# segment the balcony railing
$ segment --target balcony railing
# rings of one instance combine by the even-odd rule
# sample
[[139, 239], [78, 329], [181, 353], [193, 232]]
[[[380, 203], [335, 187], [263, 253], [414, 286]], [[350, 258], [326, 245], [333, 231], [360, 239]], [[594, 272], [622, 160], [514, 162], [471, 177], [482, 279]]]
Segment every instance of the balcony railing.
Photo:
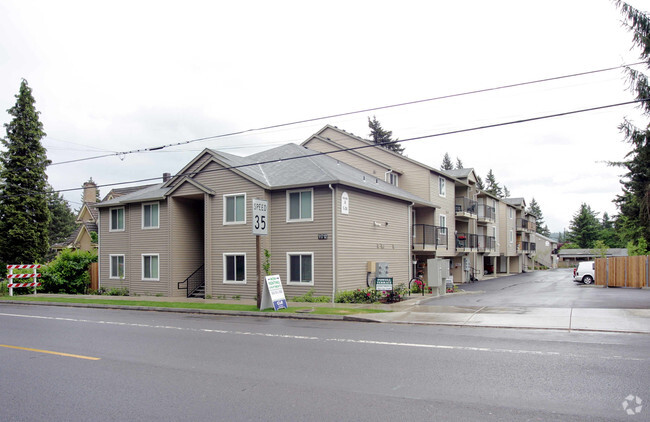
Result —
[[535, 221], [531, 221], [523, 218], [518, 218], [517, 221], [517, 230], [519, 231], [532, 232], [530, 233], [536, 232], [536, 223]]
[[413, 247], [422, 249], [433, 248], [448, 248], [448, 229], [444, 227], [422, 224], [413, 224]]
[[479, 252], [483, 252], [496, 251], [496, 242], [495, 237], [491, 236], [483, 235], [477, 235], [478, 237], [478, 250]]
[[456, 198], [455, 203], [455, 212], [457, 216], [473, 216], [475, 217], [478, 211], [478, 205], [477, 201], [470, 199], [466, 197], [462, 197], [460, 198]]
[[456, 250], [463, 249], [478, 249], [478, 235], [474, 234], [460, 233], [456, 233]]
[[478, 204], [478, 218], [480, 222], [486, 222], [495, 221], [496, 217], [496, 212], [494, 207], [489, 206], [485, 204]]

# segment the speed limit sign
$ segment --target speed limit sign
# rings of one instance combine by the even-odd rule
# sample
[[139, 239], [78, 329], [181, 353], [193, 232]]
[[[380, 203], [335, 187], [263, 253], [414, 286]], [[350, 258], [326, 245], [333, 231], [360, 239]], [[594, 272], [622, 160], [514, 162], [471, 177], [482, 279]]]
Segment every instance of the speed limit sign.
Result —
[[252, 233], [255, 235], [268, 235], [268, 200], [254, 199], [252, 200], [253, 210], [253, 225]]

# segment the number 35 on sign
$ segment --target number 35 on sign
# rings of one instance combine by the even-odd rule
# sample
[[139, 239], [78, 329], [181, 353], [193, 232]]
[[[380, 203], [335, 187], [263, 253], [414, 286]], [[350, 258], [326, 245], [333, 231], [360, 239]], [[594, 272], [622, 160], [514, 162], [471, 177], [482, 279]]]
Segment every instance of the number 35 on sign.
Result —
[[254, 199], [252, 200], [253, 210], [253, 225], [252, 233], [255, 235], [268, 235], [268, 200]]

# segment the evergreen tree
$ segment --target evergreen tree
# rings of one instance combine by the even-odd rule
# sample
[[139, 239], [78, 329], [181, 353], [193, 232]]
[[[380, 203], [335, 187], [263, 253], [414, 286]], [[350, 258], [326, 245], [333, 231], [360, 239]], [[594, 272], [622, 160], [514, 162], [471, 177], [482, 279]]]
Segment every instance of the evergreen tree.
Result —
[[456, 169], [462, 169], [464, 168], [463, 165], [462, 161], [457, 157], [456, 165]]
[[441, 165], [441, 170], [452, 170], [453, 168], [453, 164], [449, 155], [446, 151]]
[[392, 131], [388, 131], [382, 128], [380, 123], [374, 115], [372, 120], [368, 118], [369, 127], [371, 131], [369, 135], [375, 144], [378, 144], [387, 149], [395, 152], [401, 154], [403, 153], [404, 149], [398, 142], [398, 139], [392, 139]]
[[65, 241], [76, 228], [75, 215], [72, 211], [68, 203], [61, 194], [53, 190], [52, 186], [48, 186], [47, 192], [48, 206], [50, 212], [51, 218], [49, 229], [49, 240], [50, 244], [59, 243]]
[[505, 198], [509, 198], [510, 196], [510, 192], [508, 188], [504, 184], [503, 189], [503, 197]]
[[[625, 161], [618, 163], [611, 163], [622, 167], [627, 171], [621, 181], [623, 193], [617, 196], [615, 200], [620, 212], [617, 225], [625, 241], [635, 240], [641, 236], [650, 243], [650, 126], [638, 127], [626, 119], [619, 127], [625, 138], [631, 145], [633, 149], [625, 156]], [[624, 17], [625, 26], [633, 33], [633, 45], [641, 49], [640, 57], [650, 69], [650, 16], [634, 8], [621, 0], [613, 1]], [[640, 108], [645, 116], [650, 117], [650, 88], [650, 84], [646, 75], [641, 72], [630, 68], [626, 69], [631, 89], [639, 100], [647, 100], [640, 103]]]
[[496, 180], [491, 168], [486, 177], [486, 182], [485, 191], [499, 198], [503, 198], [503, 191], [501, 187]]
[[6, 125], [6, 137], [1, 139], [5, 149], [0, 154], [1, 167], [0, 174], [1, 183], [0, 210], [0, 262], [7, 264], [27, 264], [42, 261], [49, 249], [48, 230], [50, 219], [47, 197], [47, 177], [45, 171], [49, 161], [41, 141], [45, 134], [36, 110], [31, 90], [26, 81], [22, 80], [16, 104], [7, 111], [14, 119]]
[[481, 177], [477, 174], [476, 177], [477, 180], [476, 185], [478, 189], [483, 191], [485, 190], [485, 186], [483, 181]]
[[592, 248], [599, 236], [600, 230], [600, 224], [597, 218], [597, 213], [591, 209], [589, 205], [582, 203], [578, 212], [574, 215], [569, 228], [568, 241], [576, 244], [581, 248]]
[[545, 236], [549, 236], [550, 232], [547, 227], [545, 223], [541, 209], [537, 201], [533, 197], [530, 203], [527, 211], [532, 214], [536, 216], [536, 226], [537, 224], [536, 232], [540, 234]]

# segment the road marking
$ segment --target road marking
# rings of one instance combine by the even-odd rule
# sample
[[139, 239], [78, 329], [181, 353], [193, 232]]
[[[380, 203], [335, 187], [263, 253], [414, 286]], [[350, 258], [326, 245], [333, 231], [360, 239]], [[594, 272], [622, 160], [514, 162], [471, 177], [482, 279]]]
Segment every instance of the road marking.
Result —
[[[552, 356], [558, 356], [570, 358], [584, 359], [584, 355], [550, 351], [542, 351], [515, 349], [506, 349], [483, 347], [440, 345], [433, 344], [396, 342], [337, 338], [322, 338], [314, 336], [304, 336], [284, 334], [277, 334], [243, 331], [239, 331], [199, 328], [187, 328], [174, 326], [145, 324], [109, 321], [68, 318], [18, 314], [0, 313], [0, 316], [41, 319], [60, 321], [122, 326], [129, 327], [163, 329], [196, 332], [235, 335], [254, 336], [300, 340], [318, 341], [387, 346], [421, 348], [461, 351], [518, 354], [523, 355]], [[592, 356], [596, 358], [611, 360], [640, 361], [644, 362], [650, 359], [621, 356]]]
[[67, 357], [72, 357], [81, 359], [92, 360], [100, 360], [101, 358], [78, 355], [51, 351], [39, 349], [30, 348], [15, 346], [0, 344], [0, 347], [2, 347], [20, 350], [41, 353], [50, 354]]

